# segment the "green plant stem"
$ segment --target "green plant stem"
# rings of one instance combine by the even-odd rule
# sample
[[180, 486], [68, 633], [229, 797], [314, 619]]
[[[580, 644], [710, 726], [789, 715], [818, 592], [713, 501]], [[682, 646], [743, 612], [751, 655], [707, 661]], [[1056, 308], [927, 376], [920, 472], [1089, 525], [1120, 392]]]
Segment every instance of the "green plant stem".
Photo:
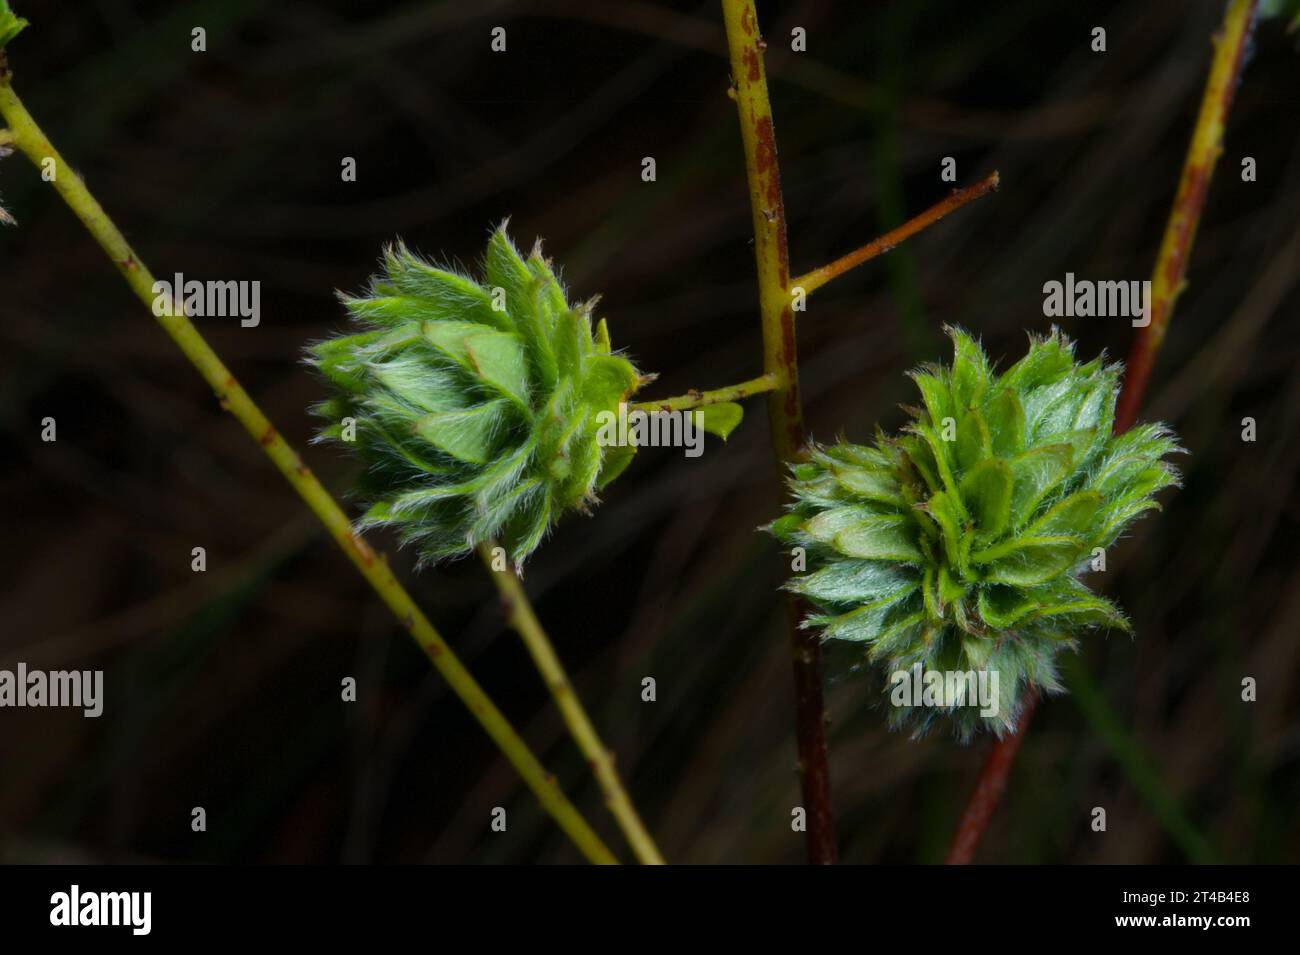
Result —
[[[448, 645], [393, 574], [384, 556], [376, 553], [353, 529], [347, 516], [268, 419], [184, 314], [156, 316], [157, 321], [213, 389], [221, 405], [241, 423], [416, 642], [584, 856], [594, 863], [612, 864], [618, 861], [561, 791], [555, 778], [547, 772], [515, 730], [458, 659]], [[8, 123], [13, 142], [39, 169], [45, 159], [53, 159], [54, 178], [52, 185], [110, 258], [138, 298], [152, 311], [154, 278], [83, 183], [50, 142], [11, 87], [8, 69], [0, 52], [0, 113]]]
[[634, 403], [630, 408], [647, 412], [668, 412], [692, 409], [725, 402], [735, 401], [758, 394], [771, 392], [778, 386], [777, 376], [769, 372], [754, 378], [734, 385], [708, 391], [692, 390], [683, 395], [662, 399]]
[[[767, 393], [769, 424], [782, 496], [788, 495], [785, 478], [789, 465], [804, 457], [806, 443], [799, 390], [794, 316], [791, 303], [787, 232], [772, 113], [766, 82], [762, 41], [753, 0], [721, 0], [733, 82], [731, 94], [737, 104], [750, 198], [759, 292], [765, 372], [773, 377], [776, 386]], [[795, 684], [798, 769], [805, 812], [808, 859], [815, 864], [835, 863], [837, 852], [825, 734], [825, 714], [821, 676], [819, 639], [813, 631], [799, 628], [804, 609], [794, 596], [787, 598], [788, 620]]]
[[[1223, 133], [1235, 90], [1239, 84], [1258, 0], [1229, 0], [1219, 32], [1214, 37], [1215, 53], [1153, 274], [1150, 324], [1137, 333], [1116, 407], [1115, 431], [1120, 434], [1135, 423], [1154, 361], [1182, 286], [1187, 264], [1215, 163], [1222, 150]], [[975, 788], [959, 820], [947, 861], [949, 865], [970, 863], [1003, 791], [1021, 741], [1033, 714], [1032, 700], [1014, 732], [993, 744]]]
[[664, 860], [626, 792], [615, 768], [613, 756], [605, 747], [580, 700], [546, 632], [531, 605], [521, 582], [512, 569], [498, 570], [493, 568], [492, 543], [480, 546], [480, 555], [499, 592], [507, 620], [522, 639], [576, 743], [586, 759], [605, 797], [605, 802], [639, 861], [645, 864], [662, 865]]

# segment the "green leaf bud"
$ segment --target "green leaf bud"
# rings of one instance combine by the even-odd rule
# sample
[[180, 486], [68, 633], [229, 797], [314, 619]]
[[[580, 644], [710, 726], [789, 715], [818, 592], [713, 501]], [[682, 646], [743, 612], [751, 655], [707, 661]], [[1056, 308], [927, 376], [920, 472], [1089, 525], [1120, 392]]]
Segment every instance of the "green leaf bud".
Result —
[[955, 349], [951, 367], [927, 366], [913, 373], [923, 404], [899, 437], [879, 436], [871, 448], [844, 442], [812, 448], [810, 459], [791, 468], [789, 512], [767, 528], [784, 543], [805, 549], [807, 570], [785, 584], [816, 608], [804, 623], [830, 640], [858, 642], [887, 676], [921, 667], [923, 671], [998, 673], [996, 714], [971, 705], [893, 706], [890, 721], [922, 735], [946, 714], [956, 736], [964, 741], [982, 729], [1002, 735], [1016, 725], [1025, 691], [1060, 692], [1055, 657], [1091, 627], [1130, 628], [1119, 609], [1080, 582], [1095, 549], [1108, 547], [1139, 514], [1158, 506], [1153, 495], [1179, 478], [1164, 456], [1180, 450], [1166, 427], [1147, 423], [1116, 437], [1112, 431], [1120, 368], [1100, 360], [1079, 364], [1072, 344], [1059, 331], [1031, 340], [1027, 356], [998, 376], [976, 340], [959, 329], [948, 329]]
[[[602, 447], [598, 440], [601, 412], [615, 413], [646, 379], [626, 358], [612, 352], [604, 320], [593, 330], [592, 302], [572, 306], [539, 244], [526, 259], [512, 244], [503, 226], [491, 234], [480, 280], [429, 264], [399, 243], [385, 250], [380, 270], [362, 295], [340, 297], [360, 331], [322, 341], [309, 349], [309, 360], [337, 390], [335, 396], [314, 408], [328, 422], [319, 437], [353, 446], [367, 467], [358, 489], [369, 505], [360, 527], [393, 527], [426, 563], [464, 555], [483, 542], [499, 540], [519, 568], [566, 510], [585, 510], [597, 500], [595, 493], [629, 464], [634, 448]], [[355, 422], [352, 443], [344, 425]]]

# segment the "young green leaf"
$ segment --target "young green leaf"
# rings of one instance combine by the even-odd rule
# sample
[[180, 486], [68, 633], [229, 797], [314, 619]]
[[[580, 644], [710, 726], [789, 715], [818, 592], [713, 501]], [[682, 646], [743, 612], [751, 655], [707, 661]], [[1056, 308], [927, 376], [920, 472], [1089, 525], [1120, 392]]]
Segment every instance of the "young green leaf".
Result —
[[701, 425], [704, 430], [725, 440], [742, 421], [744, 412], [741, 405], [731, 402], [722, 402], [705, 406], [699, 410], [701, 414]]
[[1003, 458], [991, 458], [979, 463], [967, 472], [961, 481], [960, 490], [974, 519], [978, 536], [984, 539], [993, 539], [1001, 535], [1009, 522], [1012, 487], [1012, 470]]

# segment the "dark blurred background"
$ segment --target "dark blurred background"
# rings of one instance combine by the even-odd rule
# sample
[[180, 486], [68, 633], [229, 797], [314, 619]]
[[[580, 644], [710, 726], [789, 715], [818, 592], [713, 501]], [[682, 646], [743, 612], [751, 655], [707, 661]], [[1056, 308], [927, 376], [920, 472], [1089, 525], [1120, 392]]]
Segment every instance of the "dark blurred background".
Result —
[[[574, 861], [579, 857], [404, 634], [26, 160], [0, 161], [0, 194], [20, 225], [0, 228], [0, 411], [4, 525], [0, 665], [105, 670], [106, 713], [96, 721], [69, 710], [0, 710], [0, 857], [6, 861], [405, 862]], [[472, 263], [503, 216], [522, 245], [542, 235], [577, 298], [600, 292], [615, 343], [661, 377], [647, 397], [724, 385], [762, 371], [749, 213], [718, 4], [639, 2], [51, 2], [19, 0], [33, 26], [9, 49], [16, 89], [157, 275], [262, 281], [261, 326], [209, 318], [199, 326], [294, 446], [305, 449], [324, 387], [299, 363], [304, 344], [343, 327], [334, 289], [358, 290], [394, 235], [430, 255]], [[808, 421], [815, 438], [861, 438], [902, 423], [908, 367], [947, 355], [942, 324], [967, 325], [1005, 365], [1023, 353], [1026, 331], [1046, 331], [1041, 286], [1052, 278], [1148, 279], [1204, 84], [1221, 2], [808, 2], [761, 4], [795, 272], [822, 265], [945, 196], [939, 161], [954, 156], [960, 186], [998, 168], [1003, 188], [814, 295], [798, 330]], [[1300, 857], [1300, 698], [1297, 306], [1300, 269], [1300, 61], [1295, 40], [1274, 20], [1258, 30], [1182, 295], [1143, 412], [1172, 423], [1186, 444], [1185, 483], [1111, 555], [1102, 586], [1130, 612], [1137, 634], [1087, 639], [1072, 694], [1041, 707], [978, 859], [1026, 862], [1182, 862], [1198, 838], [1222, 861], [1282, 862]], [[680, 862], [800, 862], [790, 672], [775, 545], [754, 529], [773, 515], [777, 498], [761, 400], [735, 435], [690, 461], [677, 450], [644, 451], [591, 518], [569, 516], [531, 564], [525, 583], [665, 855]], [[832, 773], [844, 861], [939, 861], [988, 745], [889, 734], [869, 683], [835, 653], [828, 662]], [[412, 574], [410, 557], [376, 536], [430, 616], [617, 852], [626, 848], [477, 561]], [[1125, 319], [1065, 319], [1083, 354], [1126, 358], [1134, 331]], [[354, 466], [331, 448], [303, 452], [329, 489], [344, 493]], [[343, 677], [358, 678], [359, 703], [340, 702]], [[489, 51], [491, 27], [507, 28], [507, 53]], [[207, 548], [208, 572], [190, 572], [191, 547]], [[496, 805], [509, 809], [508, 833], [488, 829]], [[1107, 807], [1108, 832], [1089, 829], [1091, 807]], [[192, 806], [206, 807], [208, 832], [190, 832]], [[190, 51], [192, 27], [207, 28], [207, 53]], [[1090, 51], [1092, 27], [1107, 28], [1107, 53]], [[43, 417], [57, 418], [58, 442], [39, 440]], [[793, 27], [807, 29], [807, 53], [789, 51]], [[643, 677], [657, 679], [658, 702], [640, 702]], [[1258, 702], [1240, 701], [1243, 677], [1258, 680]], [[344, 156], [356, 157], [358, 182], [340, 181]], [[641, 181], [642, 157], [656, 158], [658, 182]], [[1257, 419], [1258, 441], [1242, 442], [1242, 417]], [[1241, 181], [1242, 157], [1257, 160], [1257, 182]]]

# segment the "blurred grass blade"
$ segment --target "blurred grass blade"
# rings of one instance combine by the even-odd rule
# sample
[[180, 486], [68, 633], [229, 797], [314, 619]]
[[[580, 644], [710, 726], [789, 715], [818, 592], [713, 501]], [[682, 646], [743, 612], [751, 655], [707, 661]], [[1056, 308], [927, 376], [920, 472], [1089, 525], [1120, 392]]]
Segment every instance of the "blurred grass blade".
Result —
[[1150, 756], [1146, 754], [1088, 676], [1077, 656], [1070, 654], [1063, 658], [1061, 670], [1072, 699], [1107, 746], [1138, 792], [1146, 802], [1165, 830], [1191, 861], [1201, 864], [1216, 864], [1218, 860], [1215, 852], [1208, 841], [1186, 815], [1177, 798], [1158, 773]]

